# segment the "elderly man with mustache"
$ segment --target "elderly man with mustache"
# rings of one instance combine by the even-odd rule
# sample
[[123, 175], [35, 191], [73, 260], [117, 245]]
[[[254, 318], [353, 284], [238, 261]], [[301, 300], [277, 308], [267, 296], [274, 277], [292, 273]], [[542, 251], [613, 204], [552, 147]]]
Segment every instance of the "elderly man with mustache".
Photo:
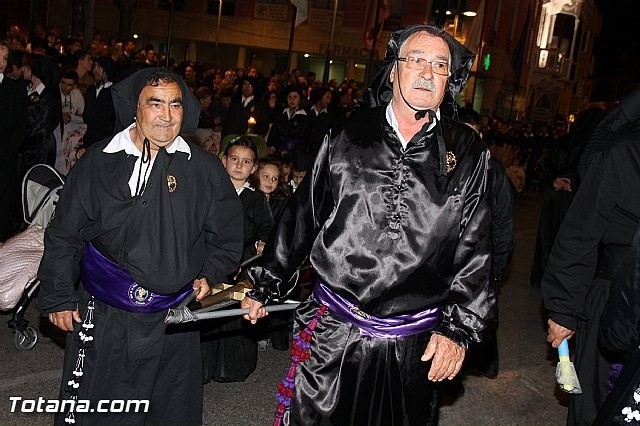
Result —
[[246, 318], [254, 323], [267, 313], [264, 306], [272, 300], [285, 298], [297, 281], [297, 270], [308, 254], [318, 277], [311, 297], [297, 309], [291, 368], [279, 388], [276, 423], [351, 425], [355, 424], [414, 425], [436, 422], [437, 382], [451, 379], [459, 372], [468, 346], [489, 336], [496, 323], [495, 293], [490, 280], [490, 195], [487, 191], [488, 151], [474, 130], [445, 116], [454, 112], [455, 98], [468, 78], [473, 56], [449, 35], [435, 27], [420, 25], [393, 32], [385, 58], [385, 64], [342, 132], [326, 136], [312, 171], [303, 181], [263, 253], [260, 263], [246, 272], [256, 287], [241, 304], [251, 310]]

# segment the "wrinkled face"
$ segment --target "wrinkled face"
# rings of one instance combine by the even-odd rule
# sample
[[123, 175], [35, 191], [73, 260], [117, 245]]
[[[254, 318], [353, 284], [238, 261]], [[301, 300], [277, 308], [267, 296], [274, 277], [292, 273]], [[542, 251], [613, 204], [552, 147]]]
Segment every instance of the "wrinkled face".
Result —
[[280, 172], [279, 168], [275, 165], [271, 164], [266, 164], [260, 168], [259, 176], [260, 184], [259, 188], [263, 193], [268, 195], [272, 193], [276, 190], [279, 180], [280, 176]]
[[[397, 62], [390, 74], [390, 80], [393, 84], [393, 94], [394, 104], [403, 105], [402, 96], [409, 104], [418, 109], [431, 109], [435, 111], [441, 104], [445, 92], [448, 76], [432, 73], [432, 67], [428, 64], [421, 70], [409, 69], [406, 62]], [[435, 61], [450, 62], [450, 54], [448, 46], [442, 38], [436, 37], [424, 32], [419, 32], [410, 36], [402, 46], [399, 57], [404, 58], [408, 56], [423, 58], [429, 61]]]
[[226, 155], [222, 157], [222, 162], [235, 186], [237, 188], [243, 185], [248, 179], [251, 174], [257, 169], [256, 160], [254, 153], [249, 147], [239, 146], [232, 146], [228, 151]]
[[289, 108], [296, 109], [300, 106], [300, 95], [296, 92], [290, 92], [287, 97], [287, 101]]
[[61, 93], [65, 95], [69, 95], [74, 88], [75, 87], [75, 83], [73, 79], [66, 78], [62, 77], [60, 83], [60, 89]]
[[7, 63], [9, 54], [9, 50], [7, 47], [1, 46], [0, 49], [0, 73], [4, 73]]
[[171, 144], [178, 135], [182, 124], [183, 116], [183, 96], [178, 82], [164, 83], [160, 82], [157, 86], [146, 86], [140, 93], [136, 115], [136, 119], [137, 123], [136, 130], [142, 138], [147, 137], [151, 143], [151, 148], [156, 150], [161, 147], [165, 147]]

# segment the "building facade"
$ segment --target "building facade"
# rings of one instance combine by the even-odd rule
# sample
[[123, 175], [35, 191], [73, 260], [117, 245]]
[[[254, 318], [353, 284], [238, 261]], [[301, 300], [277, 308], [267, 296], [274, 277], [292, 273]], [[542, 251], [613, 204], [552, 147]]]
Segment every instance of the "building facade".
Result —
[[[313, 70], [322, 81], [326, 59], [330, 60], [329, 79], [353, 79], [365, 85], [381, 64], [391, 31], [410, 24], [428, 23], [442, 26], [477, 55], [471, 78], [465, 90], [460, 94], [459, 103], [471, 105], [482, 114], [498, 116], [508, 120], [528, 120], [552, 124], [559, 116], [566, 116], [584, 109], [590, 99], [593, 67], [593, 45], [600, 32], [601, 18], [593, 0], [308, 0], [308, 19], [292, 30], [294, 9], [288, 0], [171, 0], [136, 0], [82, 0], [83, 4], [90, 4], [93, 28], [107, 37], [116, 36], [124, 38], [134, 33], [139, 36], [139, 47], [151, 43], [158, 52], [166, 52], [170, 27], [170, 56], [179, 62], [185, 59], [215, 64], [223, 68], [256, 66], [265, 76], [272, 71], [298, 68], [304, 73]], [[69, 3], [81, 0], [47, 0], [47, 24], [63, 26], [68, 19]], [[365, 42], [364, 32], [376, 16], [381, 20], [385, 18], [382, 32], [372, 47]], [[292, 55], [288, 55], [290, 41]]]

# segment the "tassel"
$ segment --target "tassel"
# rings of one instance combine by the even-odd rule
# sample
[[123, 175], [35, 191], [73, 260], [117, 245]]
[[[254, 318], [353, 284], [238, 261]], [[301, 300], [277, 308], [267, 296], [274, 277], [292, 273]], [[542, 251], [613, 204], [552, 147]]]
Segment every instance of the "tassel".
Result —
[[287, 375], [277, 387], [276, 398], [278, 402], [274, 422], [274, 426], [279, 426], [283, 425], [283, 420], [291, 405], [291, 402], [295, 394], [295, 378], [299, 364], [308, 360], [311, 355], [310, 350], [312, 337], [316, 326], [320, 318], [327, 314], [328, 308], [323, 304], [318, 310], [309, 324], [295, 336], [292, 342], [292, 347], [290, 351], [291, 357], [291, 361]]
[[[64, 391], [70, 395], [69, 400], [77, 401], [78, 395], [78, 390], [81, 384], [84, 373], [84, 360], [86, 356], [86, 348], [91, 347], [94, 339], [92, 333], [94, 328], [93, 317], [93, 312], [95, 308], [95, 302], [93, 296], [88, 303], [84, 321], [79, 332], [79, 350], [75, 368], [72, 372], [72, 378], [68, 381]], [[72, 404], [69, 411], [65, 417], [65, 423], [70, 424], [76, 424], [74, 410], [76, 404]]]

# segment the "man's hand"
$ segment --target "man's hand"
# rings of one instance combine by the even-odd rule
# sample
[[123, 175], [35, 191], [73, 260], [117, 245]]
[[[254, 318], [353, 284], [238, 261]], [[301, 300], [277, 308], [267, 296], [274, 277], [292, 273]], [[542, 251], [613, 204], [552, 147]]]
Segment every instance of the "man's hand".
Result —
[[445, 379], [452, 380], [460, 370], [466, 353], [466, 350], [449, 339], [441, 335], [433, 333], [423, 355], [420, 361], [428, 361], [432, 359], [432, 364], [428, 374], [428, 379], [432, 381], [441, 381]]
[[575, 331], [566, 328], [549, 319], [548, 322], [548, 334], [547, 341], [551, 343], [553, 348], [558, 348], [564, 339], [570, 339], [575, 333]]
[[200, 301], [211, 294], [211, 290], [206, 279], [204, 278], [194, 280], [193, 287], [194, 291], [197, 291], [196, 300]]
[[552, 185], [555, 191], [563, 191], [572, 192], [572, 190], [571, 179], [567, 178], [560, 177], [555, 179]]
[[246, 296], [245, 296], [241, 302], [240, 306], [244, 309], [249, 309], [249, 313], [244, 315], [243, 317], [245, 320], [249, 320], [252, 324], [256, 324], [257, 320], [264, 317], [268, 315], [265, 307], [259, 302]]
[[67, 311], [53, 312], [48, 315], [49, 321], [62, 330], [68, 332], [73, 332], [73, 320], [77, 323], [82, 323], [79, 310], [65, 310]]

